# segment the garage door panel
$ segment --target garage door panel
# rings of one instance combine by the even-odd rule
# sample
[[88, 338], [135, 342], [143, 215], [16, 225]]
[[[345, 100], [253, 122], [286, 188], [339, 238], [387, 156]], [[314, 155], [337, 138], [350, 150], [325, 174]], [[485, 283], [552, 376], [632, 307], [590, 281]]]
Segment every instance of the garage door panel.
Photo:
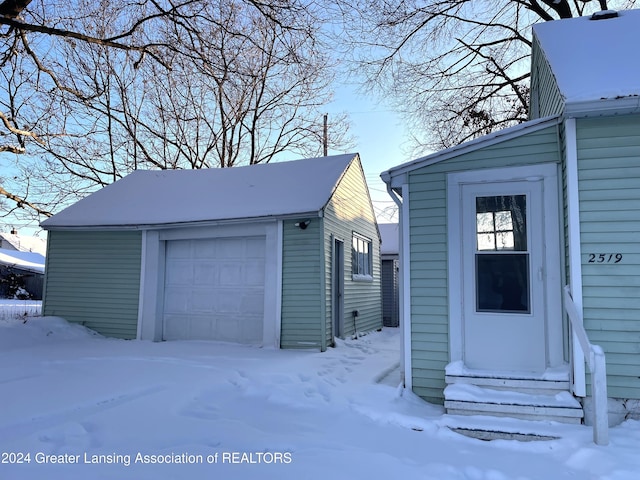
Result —
[[246, 285], [257, 286], [263, 286], [265, 279], [265, 265], [263, 261], [262, 263], [258, 263], [250, 264], [245, 267], [245, 278], [244, 280]]
[[265, 236], [260, 237], [225, 238], [167, 241], [165, 269], [164, 324], [163, 336], [165, 340], [178, 339], [204, 339], [243, 343], [259, 344], [263, 341], [265, 261]]
[[264, 296], [262, 292], [258, 292], [252, 293], [249, 292], [242, 296], [240, 307], [242, 312], [250, 314], [262, 314], [264, 306]]
[[165, 309], [165, 313], [186, 313], [189, 311], [191, 302], [191, 290], [187, 288], [175, 287], [166, 292]]
[[191, 254], [191, 242], [186, 240], [175, 240], [177, 241], [168, 242], [167, 247], [167, 254], [173, 259], [186, 259], [190, 258]]
[[216, 259], [216, 244], [207, 239], [201, 240], [195, 240], [192, 245], [193, 251], [193, 257], [199, 259]]
[[245, 246], [246, 248], [245, 253], [248, 258], [264, 258], [265, 256], [266, 245], [265, 241], [258, 238], [251, 238], [247, 240]]
[[230, 294], [230, 292], [218, 291], [215, 296], [217, 305], [216, 306], [216, 311], [225, 314], [239, 314], [241, 311], [241, 298], [237, 295]]
[[193, 284], [194, 278], [194, 268], [191, 262], [180, 260], [181, 261], [174, 260], [167, 265], [166, 280], [167, 284], [172, 285], [188, 285]]
[[219, 285], [223, 287], [230, 286], [239, 286], [243, 285], [243, 265], [236, 263], [222, 263], [219, 267]]
[[217, 258], [238, 259], [242, 259], [246, 258], [245, 251], [245, 247], [246, 239], [230, 238], [225, 238], [223, 239], [218, 239], [217, 248]]
[[194, 280], [196, 284], [212, 286], [216, 285], [218, 281], [217, 277], [218, 271], [216, 262], [210, 260], [208, 261], [203, 261], [199, 263], [194, 266]]
[[216, 299], [209, 290], [198, 289], [193, 291], [190, 309], [192, 311], [195, 313], [204, 313], [211, 312], [215, 311], [216, 307]]

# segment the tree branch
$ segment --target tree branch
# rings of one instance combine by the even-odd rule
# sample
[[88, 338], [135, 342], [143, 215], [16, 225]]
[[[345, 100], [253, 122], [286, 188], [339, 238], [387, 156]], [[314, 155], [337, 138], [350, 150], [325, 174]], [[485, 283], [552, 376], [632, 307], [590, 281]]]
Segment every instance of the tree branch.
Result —
[[102, 39], [77, 32], [40, 25], [26, 23], [7, 17], [0, 17], [0, 23], [22, 31], [28, 31], [41, 33], [52, 36], [66, 38], [73, 38], [84, 42], [121, 50], [130, 51], [135, 51], [147, 54], [167, 69], [172, 67], [151, 50], [156, 47], [171, 47], [168, 45], [162, 44], [130, 45], [106, 39]]
[[50, 212], [42, 209], [36, 205], [26, 200], [11, 193], [6, 190], [0, 185], [0, 195], [4, 196], [16, 202], [17, 206], [20, 208], [25, 208], [25, 206], [30, 208], [42, 215], [50, 217], [54, 215]]

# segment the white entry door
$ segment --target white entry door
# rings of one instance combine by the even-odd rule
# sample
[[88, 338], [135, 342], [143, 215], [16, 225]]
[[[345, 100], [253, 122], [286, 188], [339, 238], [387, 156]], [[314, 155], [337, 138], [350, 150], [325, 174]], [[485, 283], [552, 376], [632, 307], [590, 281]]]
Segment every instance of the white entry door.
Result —
[[462, 185], [462, 246], [464, 363], [470, 369], [512, 371], [543, 372], [548, 364], [547, 348], [544, 247], [545, 243], [543, 181], [535, 178], [530, 180], [494, 183], [470, 184]]

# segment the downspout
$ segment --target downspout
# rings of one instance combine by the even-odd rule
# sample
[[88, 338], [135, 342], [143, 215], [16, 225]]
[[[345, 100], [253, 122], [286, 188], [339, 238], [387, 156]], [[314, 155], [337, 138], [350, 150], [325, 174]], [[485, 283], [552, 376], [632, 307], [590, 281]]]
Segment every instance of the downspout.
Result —
[[326, 283], [327, 279], [326, 270], [326, 260], [325, 256], [326, 252], [325, 245], [325, 229], [323, 211], [321, 210], [318, 215], [320, 227], [319, 229], [320, 269], [321, 274], [320, 277], [320, 295], [321, 299], [320, 308], [320, 314], [321, 320], [320, 325], [321, 329], [320, 336], [320, 347], [321, 352], [325, 352], [327, 349], [327, 344], [326, 333], [327, 329], [326, 306]]
[[[569, 251], [569, 270], [571, 295], [581, 318], [583, 309], [581, 255], [580, 209], [579, 200], [578, 167], [576, 125], [576, 118], [568, 118], [564, 122], [565, 128], [566, 158], [567, 206]], [[582, 397], [586, 396], [586, 376], [584, 355], [576, 334], [572, 331], [571, 335], [572, 339], [571, 344], [572, 388], [574, 394]]]
[[277, 220], [276, 233], [276, 302], [276, 330], [275, 349], [281, 349], [282, 309], [282, 296], [283, 288], [282, 290], [283, 272], [283, 251], [284, 223], [282, 219]]
[[386, 184], [388, 193], [398, 207], [399, 211], [399, 223], [400, 235], [399, 254], [401, 274], [399, 284], [399, 299], [400, 297], [399, 313], [401, 325], [401, 357], [400, 361], [401, 373], [401, 385], [410, 390], [412, 389], [412, 378], [411, 371], [412, 367], [411, 352], [410, 309], [410, 275], [409, 264], [410, 266], [409, 229], [408, 215], [409, 213], [409, 187], [406, 183], [402, 185], [401, 200], [396, 193], [390, 186], [390, 177], [383, 176], [383, 180]]

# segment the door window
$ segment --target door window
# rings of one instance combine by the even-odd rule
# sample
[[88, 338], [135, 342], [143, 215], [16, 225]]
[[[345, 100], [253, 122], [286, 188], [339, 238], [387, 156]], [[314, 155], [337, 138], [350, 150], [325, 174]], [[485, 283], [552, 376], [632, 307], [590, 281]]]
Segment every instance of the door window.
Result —
[[486, 196], [476, 197], [476, 242], [475, 265], [476, 287], [476, 312], [531, 313], [530, 302], [529, 254], [528, 248], [526, 195], [508, 195], [506, 196]]

